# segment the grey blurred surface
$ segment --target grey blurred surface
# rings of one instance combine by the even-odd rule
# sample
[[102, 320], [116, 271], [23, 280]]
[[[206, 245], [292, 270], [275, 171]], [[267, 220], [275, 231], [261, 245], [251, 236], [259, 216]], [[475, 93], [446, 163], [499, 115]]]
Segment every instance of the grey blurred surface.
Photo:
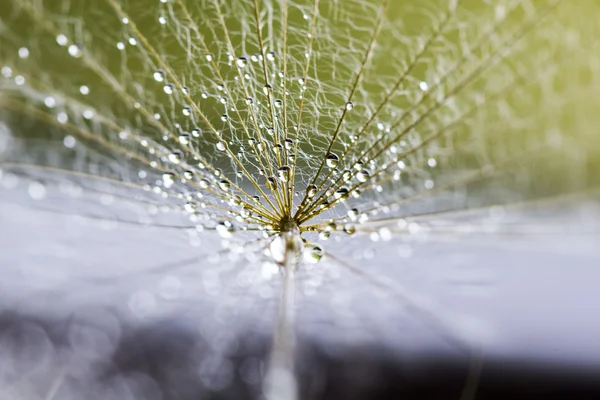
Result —
[[[163, 222], [184, 227], [188, 223], [181, 215], [152, 215], [151, 225], [140, 225], [137, 216], [147, 214], [145, 208], [117, 200], [103, 205], [95, 195], [65, 196], [49, 190], [41, 201], [32, 199], [29, 181], [4, 175], [0, 192], [1, 338], [0, 398], [49, 399], [93, 398], [116, 399], [206, 398], [217, 393], [217, 398], [257, 397], [276, 316], [280, 273], [262, 252], [268, 241], [257, 241], [255, 234], [241, 232], [225, 243], [214, 231], [197, 232], [177, 227], [151, 227], [152, 223]], [[434, 358], [438, 367], [448, 360], [460, 361], [460, 372], [471, 355], [455, 345], [454, 338], [471, 346], [489, 362], [567, 371], [582, 376], [600, 372], [600, 300], [596, 286], [600, 275], [599, 225], [600, 209], [593, 195], [582, 198], [566, 198], [535, 207], [499, 208], [413, 219], [371, 228], [377, 235], [334, 236], [322, 244], [328, 254], [319, 264], [301, 266], [298, 272], [295, 328], [299, 344], [297, 363], [306, 398], [319, 398], [335, 374], [327, 370], [321, 358], [341, 362], [352, 378], [335, 378], [380, 387], [381, 371], [376, 368], [384, 359], [393, 360], [398, 376], [413, 376]]]

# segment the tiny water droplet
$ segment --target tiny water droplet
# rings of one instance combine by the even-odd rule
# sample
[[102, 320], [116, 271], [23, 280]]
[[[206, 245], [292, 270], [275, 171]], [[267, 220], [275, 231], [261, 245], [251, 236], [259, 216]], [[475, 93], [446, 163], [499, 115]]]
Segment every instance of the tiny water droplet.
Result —
[[220, 141], [216, 144], [216, 148], [220, 151], [225, 151], [227, 149], [227, 145], [224, 141]]
[[309, 185], [306, 190], [306, 194], [307, 198], [311, 199], [312, 198], [316, 195], [317, 191], [318, 190], [316, 185], [312, 184], [314, 185]]
[[347, 102], [346, 105], [346, 109], [347, 111], [351, 111], [353, 109], [354, 105], [352, 102]]
[[238, 57], [237, 63], [238, 67], [243, 68], [247, 66], [247, 59], [244, 57], [240, 57], [239, 59]]
[[234, 232], [235, 232], [235, 229], [231, 222], [227, 221], [222, 221], [217, 224], [216, 229], [217, 233], [223, 238], [228, 238], [232, 237]]
[[169, 188], [174, 184], [174, 174], [172, 173], [164, 173], [162, 176], [162, 178], [163, 186], [168, 189]]
[[169, 161], [175, 164], [179, 164], [181, 161], [182, 157], [182, 153], [178, 151], [176, 151], [168, 155], [168, 157]]
[[304, 262], [311, 264], [315, 264], [319, 262], [322, 258], [324, 254], [324, 251], [322, 247], [316, 244], [308, 243], [305, 247], [303, 253], [303, 258]]
[[155, 80], [155, 81], [159, 82], [163, 82], [164, 80], [165, 73], [163, 70], [159, 70], [155, 72], [153, 76]]

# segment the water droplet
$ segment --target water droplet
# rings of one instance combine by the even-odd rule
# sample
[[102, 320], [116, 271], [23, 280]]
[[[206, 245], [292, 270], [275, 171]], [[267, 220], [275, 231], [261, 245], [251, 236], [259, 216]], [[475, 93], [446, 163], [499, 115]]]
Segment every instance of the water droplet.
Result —
[[238, 67], [243, 68], [247, 66], [247, 59], [244, 57], [240, 57], [239, 59], [238, 57], [237, 63]]
[[191, 114], [191, 108], [188, 106], [187, 106], [182, 109], [182, 112], [185, 117], [186, 116], [190, 116]]
[[77, 58], [81, 57], [82, 53], [81, 45], [73, 44], [68, 47], [68, 52], [72, 57]]
[[157, 70], [153, 75], [155, 81], [159, 82], [163, 82], [164, 80], [165, 72], [162, 70]]
[[306, 190], [306, 194], [307, 198], [311, 199], [312, 198], [316, 195], [317, 191], [318, 190], [316, 185], [312, 184], [314, 185], [309, 185]]
[[194, 175], [194, 171], [192, 170], [187, 170], [185, 171], [184, 172], [184, 178], [188, 180], [189, 180], [193, 179]]
[[196, 204], [195, 204], [191, 202], [187, 202], [184, 206], [184, 210], [187, 212], [192, 214], [195, 213], [197, 207]]
[[181, 134], [180, 134], [178, 139], [181, 144], [184, 145], [188, 145], [190, 142], [190, 135], [187, 133], [183, 133]]
[[74, 148], [76, 144], [76, 140], [73, 136], [69, 135], [66, 135], [63, 140], [63, 144], [66, 148], [70, 148], [70, 149]]
[[34, 181], [29, 184], [28, 188], [28, 192], [31, 198], [35, 200], [40, 200], [44, 198], [46, 194], [46, 187], [40, 182]]
[[277, 190], [277, 182], [275, 178], [273, 177], [267, 177], [266, 182], [267, 187], [272, 191]]
[[369, 171], [362, 169], [364, 170], [359, 171], [357, 175], [357, 177], [358, 181], [363, 183], [367, 181], [369, 179], [370, 175]]
[[26, 47], [21, 47], [20, 49], [19, 47], [18, 54], [19, 58], [24, 59], [28, 58], [29, 56], [29, 49]]
[[210, 182], [206, 179], [201, 179], [199, 182], [199, 186], [204, 189], [208, 188], [210, 186]]
[[250, 97], [248, 97], [245, 101], [247, 105], [252, 105], [253, 103], [253, 99]]
[[216, 227], [216, 230], [219, 235], [223, 238], [228, 238], [232, 237], [234, 232], [235, 232], [235, 229], [231, 222], [227, 221], [223, 221], [219, 223], [218, 223]]
[[168, 157], [169, 161], [175, 164], [179, 164], [181, 161], [182, 157], [182, 153], [178, 151], [176, 151], [168, 155]]
[[164, 173], [162, 176], [163, 186], [168, 189], [169, 188], [174, 184], [174, 174], [172, 173]]
[[355, 225], [349, 223], [344, 225], [343, 230], [346, 234], [351, 235], [353, 235], [356, 231]]
[[354, 208], [349, 210], [348, 210], [347, 214], [352, 221], [356, 221], [358, 219], [359, 213], [358, 209]]
[[279, 180], [280, 179], [283, 183], [288, 182], [290, 176], [290, 172], [291, 168], [288, 166], [284, 166], [278, 169]]
[[163, 89], [165, 93], [170, 95], [171, 94], [173, 93], [173, 86], [170, 84], [168, 84], [164, 86]]
[[428, 165], [433, 168], [434, 167], [437, 165], [437, 160], [436, 162], [435, 158], [429, 158], [428, 161]]
[[363, 168], [364, 164], [361, 160], [357, 161], [354, 165], [355, 166], [353, 166], [356, 171], [360, 171]]
[[272, 88], [269, 84], [266, 84], [263, 88], [263, 93], [266, 95], [268, 95], [270, 92]]
[[272, 51], [270, 52], [268, 52], [266, 56], [267, 60], [272, 61], [274, 61], [276, 56], [274, 51], [273, 53]]
[[227, 149], [227, 145], [226, 142], [222, 141], [220, 141], [216, 144], [216, 148], [220, 151], [225, 151]]
[[341, 188], [334, 193], [334, 197], [337, 199], [345, 200], [348, 197], [349, 193], [348, 189], [346, 188]]
[[285, 139], [285, 144], [284, 144], [286, 149], [288, 150], [292, 149], [293, 145], [293, 140], [291, 139]]
[[58, 34], [56, 38], [56, 42], [61, 46], [66, 46], [68, 43], [68, 38], [63, 34]]
[[222, 190], [227, 191], [230, 189], [230, 182], [226, 180], [222, 180], [219, 182], [219, 186]]
[[347, 111], [351, 111], [353, 109], [354, 105], [352, 102], [347, 102], [345, 106]]
[[214, 57], [213, 54], [207, 54], [206, 56], [206, 60], [209, 62], [211, 62], [212, 61]]
[[427, 91], [429, 90], [429, 86], [427, 82], [423, 81], [422, 80], [419, 84], [420, 89], [423, 91]]
[[274, 103], [275, 107], [280, 108], [281, 108], [283, 104], [282, 100], [276, 100]]
[[322, 240], [327, 240], [329, 239], [331, 234], [327, 231], [324, 231], [319, 233], [319, 238]]
[[323, 248], [316, 244], [308, 243], [305, 247], [303, 253], [303, 258], [304, 262], [311, 264], [315, 264], [319, 262], [322, 258], [324, 254]]
[[327, 155], [326, 162], [327, 166], [331, 168], [336, 168], [339, 162], [339, 158], [336, 154], [332, 153], [330, 153]]

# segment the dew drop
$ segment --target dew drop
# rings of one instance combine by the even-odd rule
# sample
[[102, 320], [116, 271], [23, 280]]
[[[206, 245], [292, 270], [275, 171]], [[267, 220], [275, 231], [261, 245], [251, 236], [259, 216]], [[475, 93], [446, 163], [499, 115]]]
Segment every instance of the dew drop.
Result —
[[174, 184], [174, 174], [172, 173], [164, 173], [162, 176], [162, 178], [163, 186], [168, 189], [169, 188]]
[[68, 43], [68, 38], [63, 34], [58, 34], [56, 38], [56, 42], [61, 46], [66, 46]]
[[46, 194], [46, 188], [42, 183], [35, 181], [34, 181], [29, 184], [28, 188], [28, 192], [31, 198], [35, 200], [40, 200], [44, 198]]
[[314, 185], [309, 185], [306, 190], [306, 197], [310, 199], [312, 198], [316, 195], [317, 191], [317, 186], [313, 184]]
[[345, 224], [343, 228], [344, 233], [348, 234], [349, 235], [353, 235], [356, 231], [355, 225], [350, 223], [346, 224]]
[[240, 57], [239, 59], [238, 57], [237, 63], [238, 67], [243, 68], [247, 66], [247, 59], [244, 57]]
[[324, 254], [324, 251], [322, 247], [316, 244], [308, 243], [305, 247], [303, 253], [303, 258], [304, 262], [311, 264], [315, 264], [319, 262], [322, 258]]
[[284, 145], [287, 150], [290, 150], [293, 146], [293, 140], [291, 139], [285, 139]]
[[153, 75], [155, 81], [159, 82], [163, 82], [165, 74], [163, 70], [157, 70]]
[[357, 175], [357, 177], [358, 181], [363, 183], [367, 181], [369, 179], [370, 175], [368, 171], [363, 169], [364, 170], [359, 171]]
[[227, 145], [224, 141], [220, 141], [216, 144], [216, 148], [220, 151], [225, 151], [227, 149]]
[[66, 135], [63, 140], [63, 144], [66, 148], [70, 148], [70, 149], [74, 148], [76, 144], [76, 140], [73, 136], [69, 135]]
[[227, 191], [230, 189], [230, 183], [226, 180], [222, 180], [219, 182], [219, 186], [222, 190]]
[[358, 209], [354, 208], [349, 210], [348, 210], [347, 214], [352, 221], [356, 221], [358, 219], [359, 213]]
[[330, 153], [327, 155], [326, 162], [327, 166], [331, 168], [336, 168], [339, 162], [339, 158], [336, 154], [332, 153]]
[[204, 189], [208, 188], [210, 186], [210, 182], [206, 179], [201, 179], [199, 182], [199, 186]]
[[168, 155], [168, 157], [169, 161], [175, 164], [179, 164], [181, 161], [182, 156], [181, 152], [177, 151], [176, 151]]
[[68, 47], [68, 51], [69, 55], [75, 58], [77, 58], [81, 57], [82, 53], [82, 51], [81, 46], [80, 46], [76, 44], [73, 44]]
[[170, 95], [171, 94], [173, 93], [173, 86], [170, 84], [168, 84], [164, 86], [163, 89], [165, 93]]
[[282, 100], [276, 100], [274, 103], [275, 107], [280, 108], [281, 108], [283, 104]]
[[351, 111], [353, 109], [354, 105], [352, 102], [347, 102], [345, 107], [347, 111]]
[[272, 191], [277, 190], [277, 182], [275, 178], [273, 177], [267, 177], [266, 182], [267, 187]]
[[223, 238], [232, 238], [234, 231], [235, 233], [235, 229], [231, 222], [227, 221], [222, 221], [217, 224], [216, 229], [217, 233]]
[[191, 202], [187, 202], [184, 206], [184, 210], [187, 212], [191, 214], [195, 213], [197, 207], [196, 204], [195, 204]]
[[21, 47], [18, 51], [19, 58], [24, 59], [28, 58], [29, 56], [29, 49], [26, 47]]
[[276, 60], [275, 59], [275, 52], [268, 52], [266, 56], [267, 60], [272, 61]]
[[190, 135], [187, 133], [181, 133], [178, 138], [179, 142], [183, 145], [188, 145], [190, 142]]
[[290, 176], [290, 172], [291, 168], [288, 166], [284, 166], [278, 169], [278, 175], [280, 180], [285, 183], [288, 182]]
[[348, 197], [349, 193], [348, 189], [346, 188], [341, 188], [334, 193], [334, 197], [337, 199], [345, 200]]

